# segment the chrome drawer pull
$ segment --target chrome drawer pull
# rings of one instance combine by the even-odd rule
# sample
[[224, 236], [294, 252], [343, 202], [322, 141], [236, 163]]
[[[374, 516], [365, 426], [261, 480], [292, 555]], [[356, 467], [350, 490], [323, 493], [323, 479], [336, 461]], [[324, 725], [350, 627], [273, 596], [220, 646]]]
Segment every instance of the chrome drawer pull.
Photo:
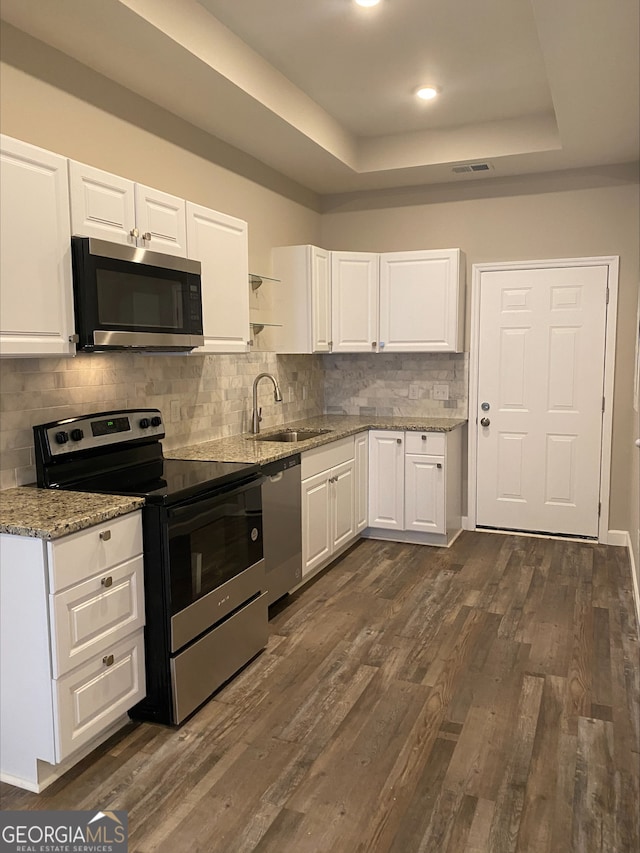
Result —
[[102, 658], [103, 664], [107, 667], [111, 667], [114, 663], [114, 655], [110, 654]]
[[109, 541], [111, 538], [111, 532], [108, 528], [107, 530], [101, 531], [99, 535], [99, 538], [103, 541]]
[[111, 587], [113, 582], [113, 580], [112, 576], [108, 576], [106, 577], [101, 579], [101, 585], [107, 588]]

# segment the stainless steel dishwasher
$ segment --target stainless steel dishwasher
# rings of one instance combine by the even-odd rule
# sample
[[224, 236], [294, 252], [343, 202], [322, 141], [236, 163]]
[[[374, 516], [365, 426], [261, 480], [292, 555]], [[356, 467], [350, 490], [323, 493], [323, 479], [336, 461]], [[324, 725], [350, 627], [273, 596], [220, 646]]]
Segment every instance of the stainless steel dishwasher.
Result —
[[301, 478], [300, 455], [296, 454], [260, 467], [265, 478], [262, 485], [263, 523], [263, 539], [267, 594], [267, 603], [271, 604], [286, 594], [301, 581], [302, 573]]

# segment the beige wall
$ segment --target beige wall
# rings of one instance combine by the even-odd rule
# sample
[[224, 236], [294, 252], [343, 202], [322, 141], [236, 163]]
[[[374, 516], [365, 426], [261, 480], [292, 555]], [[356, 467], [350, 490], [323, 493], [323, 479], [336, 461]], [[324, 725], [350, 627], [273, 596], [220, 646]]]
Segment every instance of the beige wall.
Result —
[[[471, 280], [471, 265], [480, 262], [608, 255], [620, 255], [620, 271], [612, 461], [612, 484], [609, 529], [634, 530], [631, 475], [633, 465], [632, 402], [634, 332], [638, 292], [639, 258], [638, 236], [640, 232], [637, 172], [631, 168], [578, 176], [560, 175], [554, 185], [553, 176], [533, 177], [504, 183], [505, 195], [492, 197], [489, 189], [469, 188], [481, 197], [461, 200], [459, 187], [362, 194], [359, 198], [329, 200], [322, 221], [320, 245], [330, 249], [348, 249], [366, 251], [389, 251], [407, 249], [460, 247], [466, 252], [468, 284]], [[468, 339], [470, 297], [467, 301], [467, 343]], [[539, 181], [545, 192], [535, 190]], [[585, 184], [576, 190], [573, 184]]]

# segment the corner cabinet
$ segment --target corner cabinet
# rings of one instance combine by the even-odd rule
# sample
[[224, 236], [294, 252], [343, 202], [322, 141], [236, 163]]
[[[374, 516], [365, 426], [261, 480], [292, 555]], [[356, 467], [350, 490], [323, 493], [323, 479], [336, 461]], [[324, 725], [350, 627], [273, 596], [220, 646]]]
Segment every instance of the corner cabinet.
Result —
[[72, 233], [77, 236], [92, 237], [126, 245], [135, 246], [179, 257], [187, 257], [185, 206], [185, 200], [164, 192], [75, 161], [69, 161], [69, 175]]
[[56, 355], [71, 355], [76, 351], [72, 339], [74, 331], [67, 159], [53, 153], [5, 136], [0, 136], [0, 355], [17, 357]]
[[283, 353], [319, 353], [331, 351], [331, 263], [329, 251], [310, 245], [276, 247], [272, 252], [273, 271], [275, 277], [282, 281], [281, 300], [277, 310], [278, 320], [282, 325], [277, 351]]
[[244, 221], [187, 201], [186, 206], [188, 258], [202, 262], [203, 325], [205, 341], [195, 352], [230, 353], [247, 352], [250, 338], [249, 319], [248, 224]]
[[369, 525], [363, 535], [367, 537], [435, 545], [449, 546], [461, 531], [462, 499], [462, 427], [448, 432], [394, 431], [376, 430], [369, 432]]
[[379, 348], [389, 352], [461, 352], [464, 347], [464, 276], [463, 255], [459, 249], [385, 253], [380, 256], [380, 307]]
[[0, 634], [0, 681], [1, 725], [0, 774], [3, 781], [38, 793], [129, 720], [126, 712], [145, 696], [145, 662], [143, 631], [145, 620], [141, 515], [139, 511], [52, 541], [7, 534], [0, 534]]

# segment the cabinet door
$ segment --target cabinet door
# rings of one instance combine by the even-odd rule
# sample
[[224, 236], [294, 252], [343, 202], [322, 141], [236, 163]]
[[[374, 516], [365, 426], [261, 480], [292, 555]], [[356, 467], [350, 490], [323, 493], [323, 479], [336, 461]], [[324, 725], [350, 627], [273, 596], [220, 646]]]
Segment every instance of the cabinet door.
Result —
[[377, 352], [378, 328], [378, 254], [351, 252], [331, 252], [332, 352]]
[[385, 253], [380, 256], [380, 348], [389, 351], [407, 352], [416, 351], [461, 351], [463, 344], [463, 318], [464, 310], [460, 250]]
[[302, 573], [303, 577], [327, 560], [332, 552], [330, 504], [330, 493], [329, 472], [323, 472], [302, 481]]
[[393, 431], [370, 431], [369, 436], [369, 526], [397, 530], [404, 530], [404, 433]]
[[185, 200], [141, 184], [135, 184], [135, 208], [136, 226], [139, 232], [138, 242], [140, 246], [158, 252], [181, 257], [187, 257]]
[[405, 529], [431, 533], [445, 533], [445, 492], [444, 457], [432, 456], [420, 454], [410, 454], [405, 457]]
[[368, 488], [369, 476], [368, 468], [369, 452], [368, 453], [369, 444], [368, 433], [362, 433], [355, 436], [355, 518], [356, 532], [359, 533], [367, 527], [368, 523]]
[[331, 352], [331, 294], [330, 261], [329, 252], [315, 247], [310, 247], [311, 253], [311, 278], [312, 330], [312, 352]]
[[248, 232], [247, 223], [236, 218], [187, 202], [187, 235], [188, 257], [200, 261], [202, 266], [203, 323], [205, 342], [196, 352], [246, 352], [249, 337]]
[[2, 135], [0, 139], [0, 230], [0, 350], [3, 355], [19, 356], [71, 354], [75, 348], [68, 340], [74, 329], [70, 245], [70, 232], [67, 160], [55, 154]]
[[132, 246], [136, 246], [135, 183], [126, 179], [75, 161], [69, 161], [69, 180], [71, 207], [71, 218], [72, 234], [79, 236], [92, 237]]
[[332, 522], [331, 526], [332, 542], [332, 552], [336, 551], [355, 537], [355, 462], [351, 460], [332, 469], [330, 473], [331, 488], [331, 508]]

